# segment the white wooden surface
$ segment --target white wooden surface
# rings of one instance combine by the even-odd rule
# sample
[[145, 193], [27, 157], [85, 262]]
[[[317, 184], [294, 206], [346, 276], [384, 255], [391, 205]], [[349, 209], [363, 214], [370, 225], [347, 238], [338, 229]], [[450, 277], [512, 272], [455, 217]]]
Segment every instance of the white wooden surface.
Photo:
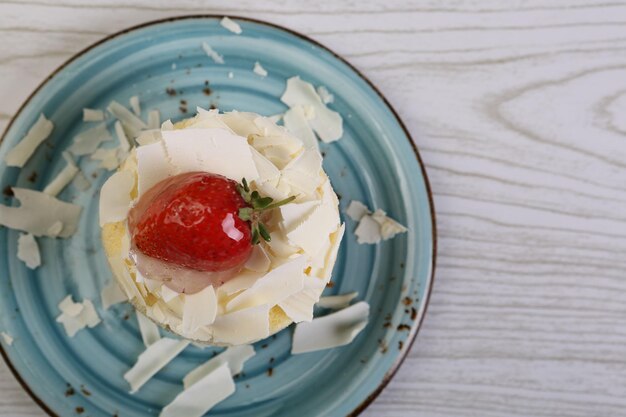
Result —
[[[320, 0], [307, 2], [245, 0], [226, 2], [147, 0], [15, 0], [0, 2], [0, 129], [4, 127], [21, 102], [50, 71], [76, 52], [107, 34], [147, 20], [190, 13], [230, 13], [268, 20], [308, 34], [349, 59], [379, 86], [406, 122], [423, 154], [434, 189], [440, 239], [436, 283], [429, 312], [415, 347], [392, 383], [364, 414], [368, 416], [626, 416], [626, 5], [609, 0], [447, 1]], [[0, 375], [0, 416], [31, 416], [43, 415], [1, 364]]]

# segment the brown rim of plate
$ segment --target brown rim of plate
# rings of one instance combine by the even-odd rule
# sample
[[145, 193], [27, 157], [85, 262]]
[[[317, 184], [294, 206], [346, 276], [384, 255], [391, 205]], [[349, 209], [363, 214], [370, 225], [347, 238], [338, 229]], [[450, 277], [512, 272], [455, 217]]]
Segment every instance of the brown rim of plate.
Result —
[[[423, 312], [417, 323], [413, 325], [408, 338], [409, 342], [407, 347], [392, 366], [376, 389], [368, 395], [364, 401], [348, 414], [349, 417], [355, 417], [371, 404], [387, 385], [396, 373], [411, 349], [414, 343], [427, 311], [434, 281], [437, 251], [437, 241], [436, 220], [433, 197], [425, 166], [417, 148], [408, 130], [395, 110], [385, 97], [371, 81], [348, 61], [327, 47], [307, 36], [288, 28], [272, 23], [252, 18], [230, 15], [198, 14], [180, 16], [160, 19], [147, 22], [127, 28], [107, 36], [78, 52], [62, 64], [56, 69], [38, 85], [23, 103], [11, 119], [0, 138], [1, 144], [15, 120], [37, 92], [68, 65], [97, 46], [122, 35], [143, 28], [169, 22], [191, 19], [219, 19], [226, 17], [237, 20], [246, 21], [275, 28], [298, 37], [328, 52], [352, 70], [372, 88], [391, 112], [409, 140], [411, 146], [419, 163], [428, 197], [431, 220], [433, 249], [431, 263], [431, 272], [425, 296]], [[11, 372], [31, 398], [49, 415], [53, 417], [58, 417], [31, 389], [12, 364], [2, 345], [0, 345], [0, 353]]]

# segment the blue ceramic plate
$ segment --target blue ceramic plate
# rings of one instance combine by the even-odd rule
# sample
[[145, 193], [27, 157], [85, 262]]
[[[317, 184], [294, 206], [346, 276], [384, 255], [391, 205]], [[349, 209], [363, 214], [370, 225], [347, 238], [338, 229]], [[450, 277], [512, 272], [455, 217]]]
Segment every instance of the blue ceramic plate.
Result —
[[[341, 198], [342, 211], [353, 198], [385, 211], [408, 227], [410, 232], [378, 245], [358, 245], [353, 234], [356, 224], [349, 219], [328, 295], [355, 291], [371, 305], [371, 319], [366, 329], [348, 346], [327, 351], [290, 356], [292, 327], [254, 346], [258, 355], [248, 362], [238, 380], [236, 393], [210, 411], [213, 416], [340, 416], [357, 414], [375, 398], [396, 371], [415, 337], [425, 311], [433, 277], [435, 238], [433, 208], [425, 172], [409, 135], [391, 107], [367, 80], [341, 58], [322, 46], [294, 32], [262, 22], [234, 18], [244, 29], [240, 36], [224, 30], [216, 16], [192, 16], [149, 23], [112, 36], [78, 54], [41, 85], [19, 111], [4, 136], [0, 152], [0, 191], [11, 185], [41, 190], [64, 166], [61, 153], [86, 126], [81, 120], [82, 107], [104, 109], [112, 99], [127, 104], [130, 96], [139, 95], [145, 119], [148, 109], [159, 108], [163, 117], [175, 120], [190, 116], [197, 106], [216, 106], [225, 112], [234, 109], [272, 115], [286, 110], [279, 98], [289, 77], [298, 75], [316, 85], [325, 85], [336, 97], [330, 107], [344, 115], [344, 139], [323, 148], [325, 168]], [[16, 339], [11, 346], [3, 343], [3, 355], [27, 391], [50, 415], [71, 416], [82, 410], [89, 416], [154, 416], [182, 390], [181, 377], [206, 360], [218, 349], [189, 347], [133, 396], [122, 376], [144, 349], [133, 310], [125, 303], [103, 312], [98, 294], [111, 277], [101, 245], [97, 217], [98, 193], [109, 172], [97, 169], [95, 162], [83, 157], [79, 164], [93, 184], [85, 193], [71, 185], [58, 197], [85, 207], [78, 232], [70, 239], [39, 238], [44, 265], [32, 272], [16, 256], [18, 232], [0, 227], [0, 329]], [[57, 303], [69, 293], [76, 299], [92, 298], [104, 322], [69, 339], [55, 318], [59, 313]], [[22, 170], [5, 167], [4, 156], [19, 140], [42, 112], [56, 124], [52, 135]], [[201, 49], [203, 40], [224, 56], [225, 64], [217, 66]], [[256, 60], [270, 73], [265, 79], [251, 71]], [[8, 196], [0, 196], [2, 204], [17, 204]]]

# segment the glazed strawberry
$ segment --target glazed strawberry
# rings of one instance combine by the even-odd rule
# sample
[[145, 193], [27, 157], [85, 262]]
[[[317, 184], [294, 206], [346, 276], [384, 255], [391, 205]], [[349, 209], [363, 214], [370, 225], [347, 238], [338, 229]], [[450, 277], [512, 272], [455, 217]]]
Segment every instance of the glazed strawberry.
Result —
[[129, 226], [132, 234], [133, 246], [145, 255], [176, 265], [200, 271], [223, 271], [240, 268], [250, 256], [252, 249], [252, 235], [250, 223], [241, 219], [239, 215], [240, 209], [248, 209], [248, 205], [240, 193], [240, 188], [236, 182], [219, 175], [201, 172], [192, 172], [178, 175], [161, 182], [148, 191], [129, 215]]

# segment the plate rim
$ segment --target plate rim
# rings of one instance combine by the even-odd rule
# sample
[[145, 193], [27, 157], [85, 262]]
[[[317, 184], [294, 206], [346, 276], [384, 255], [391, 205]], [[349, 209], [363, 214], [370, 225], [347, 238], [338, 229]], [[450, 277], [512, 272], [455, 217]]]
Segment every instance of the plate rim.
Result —
[[[430, 183], [423, 160], [409, 131], [395, 109], [373, 82], [352, 64], [340, 55], [318, 41], [297, 31], [278, 24], [258, 19], [229, 14], [191, 14], [152, 20], [131, 26], [106, 36], [84, 48], [70, 57], [43, 79], [39, 84], [26, 98], [12, 117], [0, 137], [1, 145], [14, 122], [38, 92], [51, 80], [70, 64], [98, 46], [125, 34], [148, 27], [171, 22], [198, 19], [220, 19], [227, 17], [231, 19], [249, 22], [280, 30], [302, 39], [329, 53], [349, 68], [371, 88], [390, 111], [407, 138], [412, 148], [421, 171], [427, 196], [431, 222], [432, 238], [432, 250], [430, 262], [430, 276], [427, 278], [424, 303], [421, 316], [416, 324], [414, 324], [408, 338], [408, 345], [391, 366], [379, 384], [360, 404], [349, 413], [346, 417], [356, 417], [370, 405], [380, 394], [393, 378], [411, 350], [421, 328], [429, 306], [435, 277], [438, 238], [434, 200]], [[1, 343], [0, 354], [8, 368], [24, 390], [39, 407], [51, 417], [60, 417], [33, 391], [14, 366]]]

